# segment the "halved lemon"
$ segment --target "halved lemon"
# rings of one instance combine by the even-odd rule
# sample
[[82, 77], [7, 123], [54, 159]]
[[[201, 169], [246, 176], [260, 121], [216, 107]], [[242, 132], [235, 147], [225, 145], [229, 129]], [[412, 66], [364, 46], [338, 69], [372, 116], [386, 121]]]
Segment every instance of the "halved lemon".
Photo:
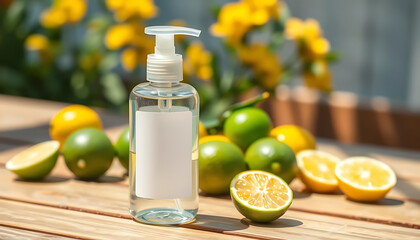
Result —
[[338, 163], [335, 170], [335, 174], [339, 182], [339, 187], [349, 198], [358, 201], [377, 201], [384, 197], [396, 184], [396, 175], [390, 167], [384, 163], [374, 159], [366, 157], [352, 157]]
[[338, 187], [338, 182], [335, 176], [334, 171], [336, 166], [340, 161], [340, 159], [333, 155], [323, 151], [317, 150], [306, 150], [300, 152], [297, 156], [297, 163], [299, 170], [299, 176], [302, 181], [306, 186], [309, 189], [315, 192], [324, 193], [337, 191]]
[[50, 173], [56, 163], [59, 153], [59, 149], [60, 145], [58, 141], [47, 141], [35, 145], [19, 153], [10, 159], [6, 164], [6, 168], [16, 174], [21, 178], [27, 180], [36, 180], [41, 179]]
[[250, 171], [246, 171], [239, 174], [231, 181], [230, 193], [234, 204], [238, 211], [247, 218], [256, 222], [269, 222], [275, 220], [284, 214], [292, 203], [293, 197], [293, 193], [287, 183], [279, 177], [273, 174], [263, 171], [254, 170]]
[[216, 141], [228, 142], [229, 143], [231, 142], [230, 139], [223, 135], [210, 135], [202, 137], [199, 140], [199, 144], [202, 144], [207, 142]]

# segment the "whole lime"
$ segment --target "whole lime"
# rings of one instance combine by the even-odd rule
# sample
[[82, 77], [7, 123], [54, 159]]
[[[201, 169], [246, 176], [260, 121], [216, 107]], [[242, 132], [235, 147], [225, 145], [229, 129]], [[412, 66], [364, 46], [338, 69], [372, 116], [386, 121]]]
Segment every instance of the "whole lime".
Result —
[[103, 175], [110, 167], [115, 154], [113, 145], [105, 133], [101, 130], [90, 128], [82, 129], [75, 132], [68, 137], [63, 147], [63, 155], [67, 166], [78, 178], [87, 180], [91, 179], [95, 179]]
[[297, 167], [296, 158], [294, 153], [292, 149], [287, 145], [273, 138], [268, 137], [266, 138], [260, 139], [255, 142], [250, 146], [246, 152], [245, 156], [245, 160], [251, 170], [261, 170], [265, 171], [270, 172], [280, 177], [289, 184], [296, 176], [297, 172]]
[[233, 142], [243, 149], [245, 149], [258, 139], [268, 136], [272, 127], [271, 121], [268, 115], [262, 110], [257, 108], [250, 107], [235, 111], [232, 115], [228, 117], [224, 124], [224, 132], [227, 137]]
[[242, 152], [239, 147], [234, 144], [220, 141], [213, 141], [204, 143], [199, 146], [199, 186], [202, 191], [208, 194], [216, 195], [229, 194], [230, 183], [234, 176], [243, 171], [246, 170], [246, 164], [244, 160]]
[[129, 127], [127, 126], [121, 133], [116, 143], [115, 144], [115, 150], [118, 157], [119, 161], [124, 168], [128, 170], [129, 166]]

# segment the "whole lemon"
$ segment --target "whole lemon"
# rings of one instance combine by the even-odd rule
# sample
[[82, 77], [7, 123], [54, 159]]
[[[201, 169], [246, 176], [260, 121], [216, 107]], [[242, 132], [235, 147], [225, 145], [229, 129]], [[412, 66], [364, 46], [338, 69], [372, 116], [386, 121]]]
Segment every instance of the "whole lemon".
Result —
[[245, 149], [249, 146], [255, 141], [261, 138], [268, 136], [272, 127], [272, 123], [269, 117], [263, 110], [256, 108], [252, 107], [248, 107], [235, 111], [232, 115], [228, 117], [224, 124], [224, 132], [227, 137], [233, 142], [243, 149]]
[[205, 127], [202, 123], [203, 122], [199, 121], [199, 138], [201, 138], [207, 136], [207, 131]]
[[74, 132], [80, 129], [85, 128], [91, 128], [102, 129], [102, 124], [100, 119], [96, 112], [92, 109], [86, 106], [82, 105], [70, 105], [60, 110], [52, 119], [50, 123], [50, 135], [52, 139], [58, 141], [61, 147], [63, 146], [66, 139]]
[[243, 157], [243, 154], [239, 147], [234, 144], [220, 141], [211, 141], [199, 145], [199, 187], [203, 192], [214, 195], [229, 194], [230, 183], [234, 176], [243, 171], [246, 170], [246, 164]]
[[275, 138], [279, 141], [284, 143], [288, 145], [296, 154], [303, 150], [316, 149], [316, 143], [315, 139], [311, 133], [304, 129], [298, 126], [294, 125], [282, 125], [275, 128], [270, 131], [270, 136]]
[[226, 136], [222, 135], [210, 135], [203, 137], [199, 139], [199, 144], [202, 144], [208, 142], [214, 141], [231, 142]]

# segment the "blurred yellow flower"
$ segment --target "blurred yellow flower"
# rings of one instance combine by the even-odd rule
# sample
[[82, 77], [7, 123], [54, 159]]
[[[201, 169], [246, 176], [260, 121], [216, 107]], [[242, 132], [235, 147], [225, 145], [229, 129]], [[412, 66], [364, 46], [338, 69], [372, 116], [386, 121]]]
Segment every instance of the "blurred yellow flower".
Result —
[[84, 16], [86, 12], [87, 8], [87, 4], [85, 0], [56, 0], [52, 6], [44, 11], [41, 15], [40, 20], [43, 27], [50, 28], [54, 28], [59, 27], [67, 23], [75, 23], [81, 20]]
[[257, 77], [257, 80], [263, 88], [269, 90], [273, 90], [278, 84], [279, 83], [282, 72], [281, 64], [275, 55], [269, 55], [265, 57], [264, 57], [261, 62], [254, 66], [254, 70]]
[[249, 46], [242, 46], [239, 51], [239, 58], [243, 64], [251, 66], [255, 74], [255, 77], [262, 87], [268, 90], [271, 90], [275, 88], [279, 82], [282, 72], [282, 68], [281, 63], [275, 55], [271, 53], [266, 45], [258, 44], [254, 44]]
[[240, 42], [245, 34], [253, 27], [263, 25], [272, 17], [277, 20], [280, 16], [280, 12], [279, 9], [283, 6], [283, 2], [275, 0], [243, 0], [237, 2], [225, 4], [221, 9], [218, 16], [218, 21], [211, 26], [210, 30], [213, 35], [226, 38], [230, 44], [236, 44]]
[[114, 16], [116, 20], [121, 21], [125, 21], [131, 18], [136, 18], [136, 17], [144, 19], [148, 19], [156, 16], [158, 9], [154, 4], [154, 0], [106, 0], [106, 4], [108, 8], [114, 12]]
[[259, 62], [265, 57], [270, 54], [266, 45], [258, 44], [252, 44], [254, 45], [246, 46], [242, 46], [239, 50], [239, 57], [242, 63], [246, 65], [254, 65]]
[[85, 70], [90, 70], [96, 68], [100, 63], [102, 59], [102, 53], [98, 51], [97, 51], [95, 52], [94, 52], [84, 56], [82, 56], [79, 62], [80, 67]]
[[210, 30], [213, 35], [221, 37], [225, 37], [229, 43], [234, 44], [239, 43], [242, 38], [246, 32], [250, 29], [251, 25], [250, 19], [251, 11], [250, 6], [243, 2], [236, 2], [234, 3], [229, 3], [223, 6], [218, 16], [218, 22], [213, 24]]
[[107, 32], [105, 36], [105, 45], [111, 50], [115, 50], [120, 48], [131, 43], [135, 36], [135, 29], [129, 24], [119, 24], [112, 26]]
[[329, 52], [330, 48], [330, 45], [327, 39], [323, 38], [319, 38], [315, 40], [310, 42], [309, 45], [310, 51], [316, 55], [323, 55]]
[[262, 16], [264, 16], [264, 23], [268, 21], [268, 17], [272, 17], [277, 20], [280, 18], [280, 10], [285, 6], [284, 2], [276, 0], [243, 0], [248, 4], [257, 12]]
[[138, 63], [138, 55], [135, 48], [128, 48], [124, 50], [121, 56], [121, 58], [122, 64], [125, 69], [130, 71], [134, 70]]
[[311, 41], [311, 40], [319, 38], [322, 34], [322, 32], [318, 22], [316, 20], [312, 19], [308, 19], [305, 21], [303, 21], [297, 18], [291, 18], [286, 22], [285, 34], [288, 39], [296, 40], [300, 40]]
[[43, 35], [39, 34], [31, 34], [25, 41], [25, 45], [28, 50], [35, 51], [43, 51], [47, 50], [50, 44], [48, 39]]
[[285, 34], [288, 39], [296, 40], [299, 50], [301, 57], [307, 60], [312, 60], [324, 55], [330, 51], [330, 45], [327, 39], [322, 37], [322, 31], [319, 24], [316, 20], [312, 19], [308, 19], [305, 21], [295, 18], [290, 18], [286, 24]]
[[195, 74], [199, 78], [203, 80], [210, 80], [213, 75], [213, 70], [211, 67], [212, 56], [210, 52], [206, 51], [202, 44], [199, 42], [193, 42], [186, 50], [186, 58], [184, 64], [184, 70], [186, 75], [190, 75]]
[[303, 76], [304, 81], [307, 87], [311, 88], [315, 88], [324, 91], [328, 92], [332, 90], [331, 72], [330, 71], [328, 65], [325, 61], [321, 60], [312, 63], [312, 67], [311, 68], [304, 71]]
[[65, 24], [66, 18], [65, 20], [65, 16], [62, 12], [52, 8], [53, 9], [48, 9], [44, 11], [41, 15], [40, 22], [41, 20], [41, 25], [47, 28], [55, 28]]
[[154, 40], [152, 39], [144, 33], [144, 25], [137, 21], [131, 21], [131, 22], [122, 24], [118, 24], [111, 27], [108, 30], [105, 36], [105, 44], [108, 49], [112, 50], [116, 50], [126, 46], [130, 47], [124, 50], [121, 56], [122, 65], [126, 70], [131, 71], [140, 63], [145, 64], [147, 55], [148, 54], [153, 52], [154, 44]]

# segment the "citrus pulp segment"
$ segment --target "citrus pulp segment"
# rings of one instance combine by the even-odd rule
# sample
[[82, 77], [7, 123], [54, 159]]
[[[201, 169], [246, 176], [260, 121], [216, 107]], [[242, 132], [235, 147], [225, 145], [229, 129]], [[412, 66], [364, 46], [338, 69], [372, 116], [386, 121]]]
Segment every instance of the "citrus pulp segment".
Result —
[[335, 176], [334, 171], [336, 166], [340, 161], [340, 159], [333, 155], [319, 150], [305, 150], [300, 152], [297, 156], [297, 162], [299, 170], [299, 176], [302, 181], [307, 187], [313, 191], [323, 193], [332, 192], [338, 189], [338, 182]]
[[251, 170], [252, 171], [246, 171], [239, 174], [232, 180], [230, 192], [235, 206], [242, 215], [256, 222], [269, 222], [274, 220], [283, 215], [291, 204], [293, 199], [293, 193], [289, 186], [279, 177], [268, 172]]

